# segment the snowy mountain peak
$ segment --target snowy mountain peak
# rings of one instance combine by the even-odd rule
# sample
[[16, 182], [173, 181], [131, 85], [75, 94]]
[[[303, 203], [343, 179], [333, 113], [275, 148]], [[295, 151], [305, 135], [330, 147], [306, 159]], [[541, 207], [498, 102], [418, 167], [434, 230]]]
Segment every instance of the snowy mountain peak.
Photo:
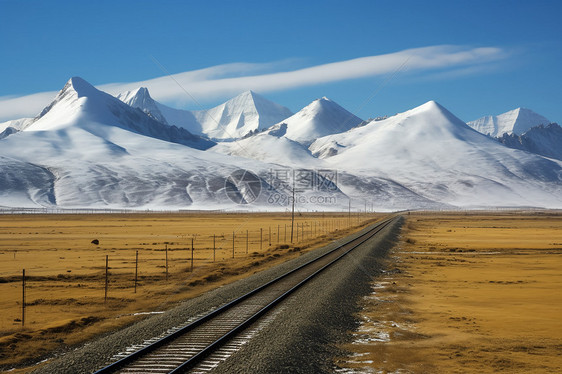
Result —
[[[383, 143], [389, 152], [393, 152], [393, 146], [396, 152], [410, 152], [407, 147], [417, 147], [424, 143], [429, 151], [437, 144], [470, 141], [492, 141], [472, 130], [461, 120], [437, 102], [432, 100], [412, 109], [397, 114], [384, 120], [376, 121], [374, 120], [363, 126], [357, 127], [343, 133], [337, 133], [317, 139], [309, 148], [313, 155], [322, 158], [327, 158], [346, 153], [357, 146], [363, 147], [367, 144], [376, 144], [379, 148]], [[404, 144], [408, 144], [404, 149], [400, 149]]]
[[289, 109], [268, 100], [251, 90], [242, 93], [224, 103], [208, 110], [191, 111], [172, 108], [157, 102], [151, 98], [147, 89], [142, 87], [136, 90], [125, 92], [116, 97], [130, 106], [140, 109], [153, 118], [163, 123], [181, 127], [195, 134], [207, 136], [219, 140], [230, 140], [240, 138], [251, 132], [265, 129], [293, 114]]
[[255, 102], [261, 99], [266, 100], [254, 92], [249, 90], [240, 94], [229, 100], [222, 105], [229, 108], [233, 108], [237, 106], [241, 106], [246, 109], [250, 109], [255, 106]]
[[118, 98], [120, 98], [120, 97], [124, 100], [131, 100], [129, 101], [136, 100], [152, 100], [152, 99], [147, 88], [142, 86], [132, 91], [126, 91], [126, 92], [119, 95]]
[[212, 138], [225, 140], [239, 138], [253, 131], [265, 129], [278, 122], [292, 115], [292, 112], [286, 108], [270, 101], [252, 91], [246, 91], [218, 106], [207, 111], [194, 112], [195, 116], [201, 125], [203, 132]]
[[164, 124], [168, 124], [167, 120], [161, 112], [155, 100], [151, 97], [147, 88], [145, 87], [140, 87], [135, 90], [131, 91], [127, 91], [118, 95], [117, 98], [132, 107], [140, 109], [151, 117]]
[[496, 116], [485, 116], [473, 121], [467, 123], [469, 126], [482, 133], [494, 137], [499, 137], [505, 134], [513, 134], [521, 135], [531, 128], [541, 124], [546, 125], [550, 123], [548, 119], [539, 114], [529, 109], [523, 108], [518, 108]]
[[[531, 205], [544, 206], [542, 201], [547, 201], [551, 198], [562, 201], [553, 194], [559, 193], [562, 179], [561, 168], [562, 164], [523, 152], [512, 150], [475, 131], [435, 101], [430, 101], [422, 105], [380, 121], [374, 121], [346, 132], [323, 137], [315, 141], [309, 148], [312, 154], [324, 160], [328, 165], [360, 175], [368, 175], [372, 169], [377, 169], [377, 175], [390, 179], [431, 200], [459, 206], [492, 205]], [[532, 186], [535, 180], [551, 181], [537, 189]], [[368, 195], [373, 193], [372, 187], [358, 187]]]
[[67, 83], [67, 85], [70, 85], [78, 94], [82, 96], [86, 95], [95, 91], [97, 91], [97, 89], [88, 82], [82, 78], [77, 76], [73, 77], [71, 77]]
[[446, 108], [434, 100], [431, 100], [427, 102], [406, 112], [406, 113], [429, 112], [439, 113], [443, 115], [452, 115]]
[[[42, 111], [40, 115], [34, 119], [33, 123], [26, 127], [23, 131], [41, 131], [62, 130], [77, 133], [86, 132], [100, 139], [105, 139], [108, 132], [113, 132], [115, 128], [120, 128], [126, 131], [170, 142], [177, 143], [200, 149], [210, 148], [214, 143], [194, 135], [187, 130], [168, 125], [157, 120], [152, 115], [147, 115], [137, 108], [133, 108], [114, 97], [97, 89], [81, 78], [73, 77], [68, 81], [52, 103]], [[143, 91], [137, 90], [138, 93]]]
[[[32, 123], [28, 124], [27, 129], [32, 130], [44, 130], [53, 129], [56, 127], [63, 127], [67, 124], [72, 123], [78, 113], [78, 108], [83, 104], [87, 97], [94, 96], [98, 90], [82, 78], [78, 77], [73, 77], [68, 80], [64, 86], [59, 92], [51, 104], [44, 108], [38, 116], [34, 119]], [[65, 111], [67, 115], [66, 118], [62, 115]], [[42, 118], [41, 124], [37, 124]]]
[[266, 110], [271, 108], [275, 108], [292, 114], [288, 109], [270, 101], [264, 97], [251, 90], [249, 90], [240, 94], [229, 100], [223, 104], [226, 107], [234, 109], [236, 107], [241, 107], [248, 111], [255, 110], [260, 111], [260, 109]]
[[435, 109], [445, 109], [444, 107], [434, 100], [429, 100], [429, 101], [419, 106], [421, 109], [421, 107]]
[[228, 107], [238, 106], [242, 105], [248, 109], [256, 106], [259, 102], [270, 103], [271, 105], [271, 102], [255, 92], [250, 90], [240, 93], [223, 104]]
[[330, 99], [324, 97], [314, 101], [297, 113], [283, 121], [287, 126], [287, 130], [284, 136], [295, 141], [308, 145], [318, 138], [328, 135], [347, 131], [363, 121]]
[[317, 115], [319, 111], [321, 111], [323, 106], [324, 107], [328, 107], [334, 102], [331, 102], [328, 98], [324, 97], [315, 100], [301, 110], [303, 112], [307, 112], [313, 115]]
[[59, 92], [55, 101], [64, 97], [73, 96], [76, 98], [85, 97], [95, 94], [98, 90], [87, 81], [80, 77], [71, 77], [67, 82], [61, 91]]
[[[178, 209], [240, 209], [226, 194], [225, 182], [239, 169], [251, 170], [270, 188], [264, 189], [256, 201], [243, 208], [250, 210], [286, 210], [286, 198], [291, 193], [285, 173], [295, 168], [307, 170], [303, 179], [311, 177], [315, 187], [301, 193], [310, 204], [300, 204], [299, 210], [336, 210], [363, 207], [364, 203], [375, 202], [375, 208], [389, 210], [414, 209], [441, 209], [455, 207], [530, 206], [562, 208], [562, 162], [506, 147], [472, 129], [437, 102], [432, 101], [391, 117], [369, 121], [358, 127], [362, 121], [328, 98], [319, 98], [294, 115], [277, 119], [274, 126], [239, 140], [217, 144], [193, 135], [183, 127], [192, 124], [198, 133], [235, 134], [263, 126], [262, 120], [269, 115], [282, 115], [281, 108], [251, 91], [244, 92], [232, 100], [208, 111], [191, 112], [167, 107], [154, 101], [146, 89], [141, 88], [125, 94], [119, 98], [143, 106], [142, 111], [96, 89], [80, 78], [72, 78], [39, 117], [0, 124], [0, 206], [19, 207]], [[562, 129], [556, 125], [540, 126], [513, 140], [524, 149], [533, 151], [532, 145], [539, 145], [543, 155], [560, 158]], [[154, 120], [154, 112], [147, 110], [152, 103], [173, 126]], [[311, 198], [318, 196], [317, 186], [336, 185], [337, 189], [323, 188], [321, 197], [330, 197], [316, 203]], [[315, 182], [325, 170], [338, 178], [327, 176], [323, 181]], [[515, 117], [523, 119], [525, 110], [517, 109]], [[310, 139], [330, 133], [310, 144]], [[547, 146], [555, 153], [543, 152]]]
[[78, 98], [92, 95], [93, 92], [98, 90], [93, 86], [83, 79], [79, 77], [72, 77], [67, 81], [65, 85], [57, 95], [54, 101], [56, 102], [62, 100], [63, 98], [71, 96], [75, 98]]
[[[416, 128], [415, 131], [421, 131], [429, 134], [433, 131], [438, 131], [439, 133], [446, 132], [457, 134], [466, 130], [472, 131], [466, 124], [438, 102], [431, 100], [419, 106], [389, 118], [396, 118], [401, 119], [397, 122], [393, 121], [401, 126], [411, 126]], [[378, 123], [386, 123], [387, 119]]]
[[251, 90], [247, 90], [236, 96], [235, 98], [238, 97], [244, 97], [253, 98], [255, 96], [259, 97], [260, 95], [255, 92], [256, 91]]
[[116, 97], [130, 106], [138, 107], [134, 104], [152, 103], [154, 101], [150, 95], [148, 89], [145, 87], [140, 87], [134, 90], [123, 92]]

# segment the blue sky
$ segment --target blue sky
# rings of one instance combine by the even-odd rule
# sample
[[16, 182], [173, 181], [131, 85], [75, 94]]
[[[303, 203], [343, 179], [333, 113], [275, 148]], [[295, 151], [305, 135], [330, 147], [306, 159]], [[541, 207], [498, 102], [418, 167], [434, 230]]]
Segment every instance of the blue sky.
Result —
[[[435, 99], [462, 119], [468, 121], [486, 114], [498, 114], [520, 106], [530, 108], [556, 122], [562, 123], [562, 52], [561, 1], [284, 1], [188, 1], [184, 2], [112, 1], [0, 1], [0, 102], [8, 96], [19, 96], [59, 90], [71, 76], [80, 76], [96, 86], [113, 87], [107, 84], [145, 81], [163, 76], [211, 68], [203, 79], [214, 81], [194, 84], [185, 81], [185, 88], [206, 108], [224, 101], [254, 84], [259, 87], [254, 90], [296, 112], [317, 97], [327, 96], [362, 118], [399, 112]], [[394, 54], [395, 60], [384, 69], [374, 68], [358, 76], [352, 74], [359, 64], [325, 65], [365, 57]], [[153, 95], [158, 100], [188, 109], [200, 109], [185, 93], [165, 93], [165, 85], [176, 85], [171, 79], [163, 79]], [[459, 53], [468, 53], [472, 56], [454, 63], [424, 67], [415, 51], [429, 47], [422, 52], [437, 62]], [[287, 71], [301, 71], [290, 85], [276, 85], [277, 80], [261, 79], [264, 73], [270, 78]], [[328, 74], [319, 69], [313, 82], [299, 83], [299, 77], [306, 77], [308, 68], [327, 65]], [[242, 78], [251, 76], [253, 80], [238, 79], [236, 85], [223, 90], [221, 78]], [[363, 66], [374, 67], [381, 59], [362, 61]]]

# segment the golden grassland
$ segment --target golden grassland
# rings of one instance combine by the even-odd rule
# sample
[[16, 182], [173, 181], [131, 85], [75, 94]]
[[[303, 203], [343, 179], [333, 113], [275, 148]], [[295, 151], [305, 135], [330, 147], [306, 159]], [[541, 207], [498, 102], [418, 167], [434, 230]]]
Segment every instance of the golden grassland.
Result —
[[388, 264], [390, 271], [373, 285], [374, 293], [366, 299], [362, 325], [354, 343], [345, 347], [356, 353], [351, 358], [343, 359], [344, 366], [388, 372], [404, 371], [413, 373], [554, 372], [562, 372], [562, 214], [500, 215], [429, 215], [413, 214], [408, 217], [402, 233], [403, 239], [400, 247], [396, 248]]
[[[166, 310], [176, 303], [282, 262], [357, 230], [368, 221], [379, 217], [375, 215], [353, 215], [349, 217], [347, 213], [314, 213], [298, 214], [295, 220], [293, 243], [291, 243], [291, 214], [275, 213], [234, 214], [198, 213], [154, 214], [31, 215], [0, 215], [0, 367], [27, 364], [58, 350], [81, 343], [95, 336], [132, 323], [150, 312]], [[22, 327], [22, 269], [26, 271], [25, 319]], [[105, 267], [106, 255], [109, 263], [108, 294], [105, 300]], [[138, 252], [138, 282], [135, 294], [135, 266]], [[95, 238], [99, 241], [98, 245], [91, 243]], [[192, 239], [194, 251], [192, 267]]]

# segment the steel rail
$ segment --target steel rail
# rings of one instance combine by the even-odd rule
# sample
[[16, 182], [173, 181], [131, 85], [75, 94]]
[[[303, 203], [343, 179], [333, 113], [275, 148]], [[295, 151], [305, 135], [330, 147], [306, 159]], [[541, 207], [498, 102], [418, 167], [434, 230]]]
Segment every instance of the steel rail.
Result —
[[186, 326], [127, 356], [98, 370], [93, 374], [102, 374], [115, 373], [159, 348], [164, 347], [189, 332], [222, 314], [269, 287], [328, 257], [335, 254], [346, 246], [350, 247], [315, 271], [310, 274], [261, 308], [255, 313], [189, 358], [175, 368], [171, 369], [168, 373], [182, 373], [194, 366], [227, 341], [240, 332], [248, 327], [289, 295], [308, 281], [337, 261], [370, 239], [388, 225], [395, 218], [393, 217], [377, 223], [368, 231], [338, 246], [332, 250], [266, 283], [214, 310]]

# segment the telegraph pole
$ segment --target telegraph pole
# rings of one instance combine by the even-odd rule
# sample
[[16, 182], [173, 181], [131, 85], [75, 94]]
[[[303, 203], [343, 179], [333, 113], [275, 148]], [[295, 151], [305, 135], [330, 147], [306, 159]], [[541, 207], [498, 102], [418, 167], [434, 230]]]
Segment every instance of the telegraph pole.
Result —
[[104, 299], [104, 303], [108, 302], [107, 301], [108, 291], [108, 282], [109, 284], [108, 275], [108, 255], [106, 255], [105, 268], [105, 286]]
[[294, 169], [293, 172], [293, 180], [292, 199], [292, 207], [291, 226], [291, 243], [293, 243], [294, 222], [295, 201], [295, 182]]

